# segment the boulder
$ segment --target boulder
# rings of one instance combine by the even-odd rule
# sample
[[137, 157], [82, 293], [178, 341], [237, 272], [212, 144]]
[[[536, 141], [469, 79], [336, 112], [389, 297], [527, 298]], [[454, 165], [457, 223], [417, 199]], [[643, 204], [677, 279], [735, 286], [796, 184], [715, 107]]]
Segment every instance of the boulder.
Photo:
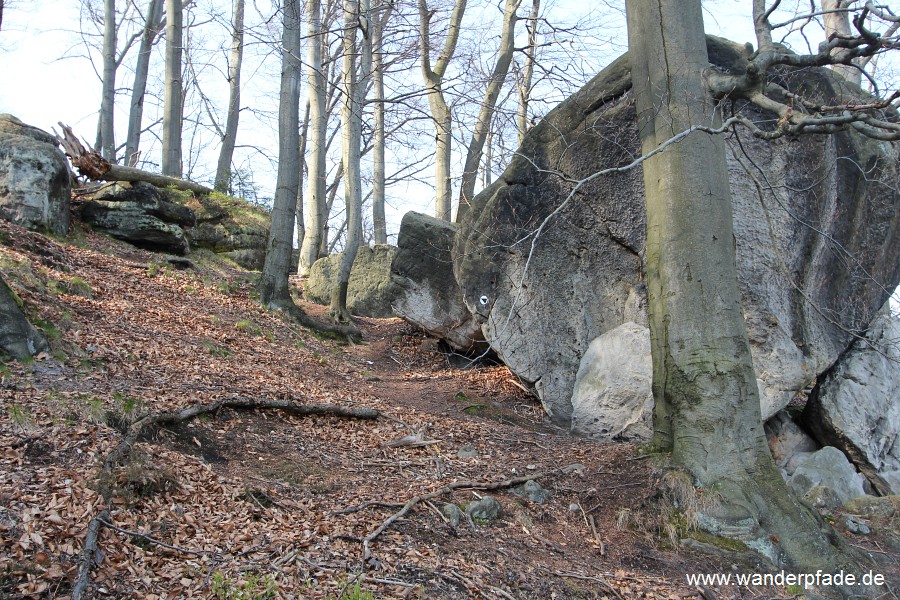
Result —
[[[575, 380], [582, 359], [592, 341], [626, 322], [646, 323], [647, 292], [644, 284], [645, 216], [642, 173], [639, 167], [595, 178], [575, 188], [568, 180], [585, 178], [603, 169], [629, 165], [640, 152], [627, 56], [620, 58], [546, 116], [527, 135], [501, 178], [477, 195], [456, 236], [453, 252], [454, 271], [469, 311], [481, 322], [486, 340], [519, 378], [534, 385], [547, 413], [559, 424], [571, 424]], [[853, 340], [849, 332], [863, 330], [900, 280], [900, 222], [897, 154], [892, 145], [848, 132], [827, 136], [800, 136], [767, 142], [740, 131], [726, 137], [740, 291], [760, 390], [763, 418], [771, 417], [836, 361]], [[833, 91], [832, 73], [809, 68], [801, 74], [786, 70], [771, 75], [770, 80], [791, 89], [801, 85], [808, 96], [828, 104]], [[745, 49], [724, 40], [709, 38], [710, 59], [719, 70], [741, 69], [746, 64]], [[757, 122], [771, 123], [774, 116], [744, 104], [724, 107]]]
[[35, 127], [29, 126], [10, 114], [1, 114], [0, 119], [0, 217], [32, 230], [66, 235], [69, 225], [70, 187], [69, 167], [64, 155], [57, 147], [55, 137]]
[[840, 361], [815, 387], [802, 416], [803, 423], [821, 443], [835, 446], [844, 451], [880, 494], [900, 494], [900, 345], [900, 318], [891, 314], [889, 303], [885, 305], [863, 339], [856, 342]]
[[23, 360], [44, 351], [49, 350], [49, 344], [42, 334], [30, 324], [21, 309], [15, 295], [2, 278], [0, 278], [0, 348], [17, 360]]
[[653, 396], [651, 387], [652, 375], [652, 365], [649, 330], [647, 326], [627, 322], [593, 339], [582, 359], [576, 376], [572, 398], [572, 432], [578, 434], [602, 440], [648, 441], [652, 435]]
[[485, 524], [492, 522], [499, 518], [501, 511], [501, 506], [497, 500], [491, 496], [485, 494], [481, 499], [468, 504], [465, 511], [476, 523]]
[[80, 211], [82, 219], [96, 229], [139, 247], [184, 255], [191, 249], [183, 227], [193, 226], [196, 220], [193, 211], [184, 206], [167, 201], [155, 186], [142, 182], [115, 182], [101, 186], [89, 196]]
[[[353, 264], [348, 285], [348, 293], [347, 302], [349, 311], [354, 315], [379, 318], [394, 317], [392, 305], [396, 296], [396, 288], [391, 276], [391, 265], [398, 249], [390, 245], [383, 244], [372, 247], [363, 246], [359, 248]], [[330, 304], [332, 292], [343, 255], [340, 253], [317, 260], [311, 267], [309, 276], [304, 288], [304, 297], [313, 302], [326, 305]]]
[[811, 455], [797, 467], [793, 474], [788, 480], [788, 484], [798, 496], [803, 497], [817, 486], [825, 486], [832, 489], [840, 500], [840, 504], [845, 504], [854, 498], [865, 495], [863, 487], [863, 477], [858, 473], [840, 450], [834, 447], [826, 446]]
[[194, 211], [198, 223], [187, 231], [190, 242], [193, 247], [204, 248], [233, 261], [245, 269], [257, 271], [261, 270], [264, 263], [271, 217], [266, 210], [252, 205], [243, 200], [216, 193], [199, 197], [171, 190], [164, 190], [166, 194]]
[[398, 237], [398, 249], [391, 268], [392, 279], [397, 289], [397, 294], [394, 300], [394, 311], [396, 315], [419, 327], [432, 335], [443, 339], [454, 349], [463, 352], [480, 352], [487, 348], [479, 323], [473, 318], [462, 299], [462, 292], [454, 277], [451, 252], [457, 229], [453, 224], [415, 212], [408, 212], [403, 217]]

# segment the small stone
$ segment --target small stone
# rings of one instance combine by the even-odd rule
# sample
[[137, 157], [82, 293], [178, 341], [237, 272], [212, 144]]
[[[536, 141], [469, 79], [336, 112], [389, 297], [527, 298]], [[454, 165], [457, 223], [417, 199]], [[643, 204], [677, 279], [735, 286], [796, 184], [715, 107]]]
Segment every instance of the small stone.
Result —
[[570, 474], [574, 472], [581, 474], [585, 471], [585, 465], [580, 463], [574, 463], [562, 468], [561, 471], [566, 474]]
[[499, 502], [491, 496], [484, 496], [483, 498], [466, 506], [466, 511], [475, 521], [484, 524], [496, 520], [499, 516], [501, 509]]
[[817, 509], [833, 510], [841, 506], [841, 499], [831, 487], [825, 486], [815, 486], [804, 495], [804, 499]]
[[460, 458], [469, 458], [476, 457], [478, 454], [477, 450], [471, 445], [464, 445], [458, 449], [457, 454]]
[[526, 467], [527, 470], [536, 470], [536, 465], [532, 464], [528, 464]]
[[573, 503], [569, 505], [569, 510], [572, 512], [579, 512], [581, 508], [579, 504], [575, 503]]
[[512, 493], [538, 504], [543, 504], [547, 502], [552, 495], [552, 492], [541, 487], [538, 483], [533, 480], [529, 480], [523, 485], [511, 488]]
[[871, 533], [871, 529], [857, 517], [852, 515], [845, 515], [842, 519], [844, 526], [852, 533], [863, 535], [867, 535]]
[[459, 524], [464, 515], [463, 511], [457, 506], [451, 503], [447, 503], [442, 506], [440, 510], [443, 515], [447, 518], [452, 527], [458, 527]]

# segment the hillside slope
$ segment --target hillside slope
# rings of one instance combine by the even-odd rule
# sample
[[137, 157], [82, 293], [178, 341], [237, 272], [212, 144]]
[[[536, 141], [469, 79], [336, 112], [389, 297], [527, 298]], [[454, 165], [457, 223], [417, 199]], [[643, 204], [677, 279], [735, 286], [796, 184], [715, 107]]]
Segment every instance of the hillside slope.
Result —
[[[678, 479], [654, 472], [654, 459], [637, 455], [633, 445], [604, 445], [570, 437], [551, 427], [504, 367], [453, 368], [436, 346], [399, 320], [360, 319], [366, 342], [351, 347], [317, 337], [256, 303], [252, 275], [201, 252], [191, 256], [195, 267], [177, 271], [160, 255], [139, 250], [80, 228], [65, 240], [52, 240], [0, 221], [0, 271], [21, 298], [32, 319], [52, 340], [53, 351], [28, 364], [5, 362], [0, 371], [0, 598], [70, 598], [89, 524], [106, 508], [86, 597], [103, 598], [658, 598], [786, 596], [786, 590], [730, 587], [702, 591], [685, 584], [685, 573], [752, 571], [739, 549], [699, 553], [678, 542], [687, 532], [688, 515], [660, 511]], [[170, 426], [147, 429], [119, 462], [107, 460], [141, 416], [218, 402], [274, 401], [378, 409], [378, 420], [292, 415], [283, 411], [225, 408]], [[439, 511], [446, 501], [467, 506], [486, 494], [497, 498], [502, 508], [499, 520], [452, 523]], [[521, 498], [509, 490], [508, 480], [533, 476], [553, 494], [544, 505]], [[416, 503], [400, 518], [389, 521], [409, 500], [455, 482], [457, 490]], [[415, 433], [424, 444], [393, 443]], [[867, 537], [852, 542], [877, 549]], [[312, 313], [326, 309], [303, 304]]]

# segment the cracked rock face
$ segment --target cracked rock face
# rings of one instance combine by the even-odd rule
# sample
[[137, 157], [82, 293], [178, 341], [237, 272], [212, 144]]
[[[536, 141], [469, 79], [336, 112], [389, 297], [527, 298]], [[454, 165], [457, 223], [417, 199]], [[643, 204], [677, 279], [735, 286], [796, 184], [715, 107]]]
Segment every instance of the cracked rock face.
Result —
[[[531, 129], [503, 176], [476, 197], [456, 236], [453, 254], [454, 272], [469, 311], [480, 321], [486, 340], [515, 374], [535, 387], [546, 411], [558, 424], [571, 425], [576, 374], [592, 340], [626, 322], [648, 323], [644, 260], [646, 228], [642, 171], [638, 168], [600, 176], [576, 188], [571, 182], [606, 169], [629, 165], [640, 153], [627, 56], [620, 58]], [[727, 161], [730, 175], [739, 283], [765, 419], [771, 417], [833, 364], [853, 340], [848, 331], [864, 330], [900, 278], [897, 149], [850, 133], [763, 142], [741, 132], [727, 136]], [[828, 73], [812, 70], [801, 76], [787, 72], [772, 74], [779, 83], [826, 102], [833, 89]], [[709, 38], [710, 60], [722, 70], [741, 66], [741, 49], [727, 41]], [[742, 108], [743, 114], [759, 123], [771, 122], [772, 115]]]

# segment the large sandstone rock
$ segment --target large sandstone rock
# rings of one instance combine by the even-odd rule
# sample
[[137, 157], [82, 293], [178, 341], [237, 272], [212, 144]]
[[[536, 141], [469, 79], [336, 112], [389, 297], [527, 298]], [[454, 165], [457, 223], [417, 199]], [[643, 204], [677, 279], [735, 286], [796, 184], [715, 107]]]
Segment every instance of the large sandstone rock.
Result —
[[139, 247], [178, 254], [186, 254], [190, 248], [184, 228], [195, 224], [194, 212], [187, 207], [164, 200], [159, 190], [150, 184], [142, 182], [117, 182], [104, 185], [94, 192], [81, 208], [82, 219], [97, 229]]
[[398, 238], [398, 251], [392, 264], [392, 278], [398, 290], [394, 303], [395, 314], [423, 329], [430, 334], [445, 339], [454, 349], [464, 352], [475, 352], [486, 349], [480, 325], [472, 316], [462, 300], [462, 292], [454, 277], [451, 252], [457, 229], [455, 225], [420, 213], [408, 212], [403, 217]]
[[820, 448], [813, 438], [799, 427], [785, 410], [782, 410], [766, 422], [764, 427], [769, 447], [776, 465], [781, 471], [785, 478], [793, 474], [797, 466]]
[[180, 192], [166, 189], [165, 194], [192, 209], [196, 215], [197, 225], [187, 231], [192, 247], [205, 248], [233, 261], [245, 269], [258, 271], [262, 269], [264, 263], [271, 216], [264, 209], [253, 206], [243, 200], [214, 193], [204, 197], [196, 197]]
[[[520, 379], [533, 383], [547, 412], [559, 423], [570, 424], [576, 372], [591, 341], [625, 322], [646, 323], [646, 293], [644, 284], [645, 218], [641, 169], [599, 176], [576, 189], [553, 172], [580, 179], [606, 168], [629, 165], [640, 152], [627, 56], [616, 61], [532, 128], [504, 174], [474, 199], [472, 209], [461, 224], [454, 248], [454, 269], [468, 309], [481, 320], [486, 339]], [[900, 278], [900, 216], [897, 186], [898, 168], [896, 147], [848, 133], [761, 141], [743, 132], [727, 137], [727, 156], [732, 192], [739, 281], [765, 419], [773, 415], [835, 362], [852, 341], [849, 331], [864, 329]], [[772, 74], [772, 80], [827, 102], [833, 79], [829, 72], [808, 69], [802, 76]], [[745, 63], [741, 48], [723, 40], [709, 38], [710, 59], [719, 69], [732, 69]], [[767, 127], [773, 116], [742, 105], [734, 109]]]
[[62, 234], [68, 233], [69, 223], [70, 188], [68, 164], [63, 154], [57, 147], [55, 137], [37, 128], [25, 124], [12, 115], [2, 114], [0, 118], [0, 217], [32, 230]]
[[900, 345], [900, 319], [891, 314], [887, 303], [872, 325], [864, 340], [857, 341], [835, 368], [818, 383], [804, 411], [803, 422], [822, 443], [835, 446], [843, 450], [881, 494], [900, 494]]
[[[353, 264], [348, 285], [347, 309], [354, 315], [368, 317], [385, 318], [394, 316], [392, 305], [397, 292], [391, 277], [391, 265], [398, 249], [389, 245], [383, 244], [372, 247], [363, 246], [359, 248]], [[304, 288], [305, 299], [324, 305], [330, 304], [332, 292], [342, 257], [340, 253], [317, 260], [311, 267], [309, 277]]]
[[4, 280], [0, 277], [0, 349], [17, 359], [22, 360], [49, 349], [49, 344], [42, 334], [33, 327], [22, 312], [13, 293]]
[[653, 399], [651, 387], [652, 365], [649, 328], [627, 321], [593, 340], [583, 358], [576, 376], [572, 398], [572, 431], [577, 434], [603, 440], [647, 441], [652, 437], [652, 421]]

